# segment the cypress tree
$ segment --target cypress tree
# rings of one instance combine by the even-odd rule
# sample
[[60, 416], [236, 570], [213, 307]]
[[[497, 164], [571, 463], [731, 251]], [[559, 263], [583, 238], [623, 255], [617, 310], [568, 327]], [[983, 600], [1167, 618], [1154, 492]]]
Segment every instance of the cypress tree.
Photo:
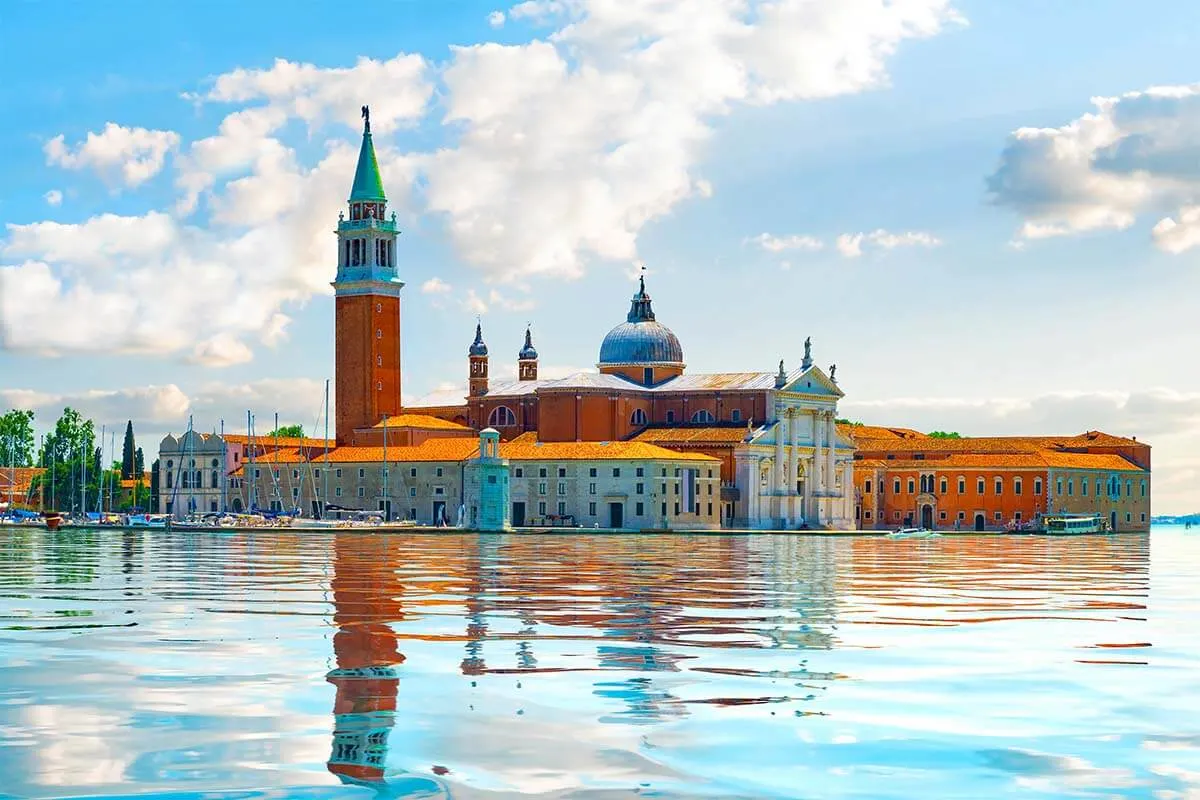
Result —
[[133, 473], [129, 478], [141, 480], [145, 472], [144, 461], [144, 457], [142, 449], [139, 447], [135, 449], [134, 460], [134, 468]]
[[129, 419], [124, 437], [123, 445], [122, 466], [122, 478], [127, 480], [135, 477], [135, 452], [136, 448], [132, 423]]

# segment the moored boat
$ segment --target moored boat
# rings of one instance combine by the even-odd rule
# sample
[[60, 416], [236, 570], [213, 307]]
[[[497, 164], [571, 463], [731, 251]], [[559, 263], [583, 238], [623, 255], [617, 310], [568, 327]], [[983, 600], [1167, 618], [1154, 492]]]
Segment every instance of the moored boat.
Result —
[[1110, 532], [1107, 520], [1099, 513], [1063, 513], [1044, 516], [1041, 533], [1048, 535], [1080, 535], [1106, 533]]

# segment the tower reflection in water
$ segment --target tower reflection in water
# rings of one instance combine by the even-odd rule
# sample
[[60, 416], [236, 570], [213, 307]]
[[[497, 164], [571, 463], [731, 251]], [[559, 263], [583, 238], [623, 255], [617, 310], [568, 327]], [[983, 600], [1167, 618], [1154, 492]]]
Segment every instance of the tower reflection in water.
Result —
[[334, 607], [334, 647], [336, 667], [327, 674], [327, 680], [336, 687], [332, 751], [326, 767], [345, 784], [373, 788], [378, 797], [399, 797], [414, 794], [424, 797], [448, 797], [445, 786], [432, 777], [407, 774], [387, 774], [388, 739], [395, 725], [400, 676], [398, 668], [406, 659], [398, 647], [398, 638], [390, 623], [404, 619], [403, 588], [385, 538], [339, 536], [334, 539], [334, 574], [331, 584]]

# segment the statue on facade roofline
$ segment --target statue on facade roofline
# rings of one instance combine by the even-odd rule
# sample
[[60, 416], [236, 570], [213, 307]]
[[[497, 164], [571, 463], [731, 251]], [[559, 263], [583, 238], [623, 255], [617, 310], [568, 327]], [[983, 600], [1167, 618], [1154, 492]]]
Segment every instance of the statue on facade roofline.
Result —
[[808, 360], [811, 359], [811, 336], [805, 338], [804, 345], [804, 359]]
[[836, 382], [836, 364], [831, 364], [829, 376], [831, 381]]

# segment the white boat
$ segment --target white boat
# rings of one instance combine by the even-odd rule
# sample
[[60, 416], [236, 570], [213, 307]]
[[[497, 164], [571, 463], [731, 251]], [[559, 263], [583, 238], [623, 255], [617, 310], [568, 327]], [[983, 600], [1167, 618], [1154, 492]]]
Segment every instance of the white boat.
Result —
[[887, 538], [895, 539], [926, 538], [937, 537], [941, 534], [922, 528], [903, 528], [887, 534]]
[[1081, 513], [1077, 514], [1063, 513], [1061, 514], [1049, 515], [1043, 518], [1043, 528], [1042, 532], [1048, 535], [1079, 535], [1103, 533], [1109, 532], [1109, 527], [1107, 521], [1100, 513]]
[[167, 526], [167, 517], [164, 515], [150, 514], [138, 514], [129, 516], [127, 525], [130, 527], [137, 528], [150, 528], [165, 529]]

